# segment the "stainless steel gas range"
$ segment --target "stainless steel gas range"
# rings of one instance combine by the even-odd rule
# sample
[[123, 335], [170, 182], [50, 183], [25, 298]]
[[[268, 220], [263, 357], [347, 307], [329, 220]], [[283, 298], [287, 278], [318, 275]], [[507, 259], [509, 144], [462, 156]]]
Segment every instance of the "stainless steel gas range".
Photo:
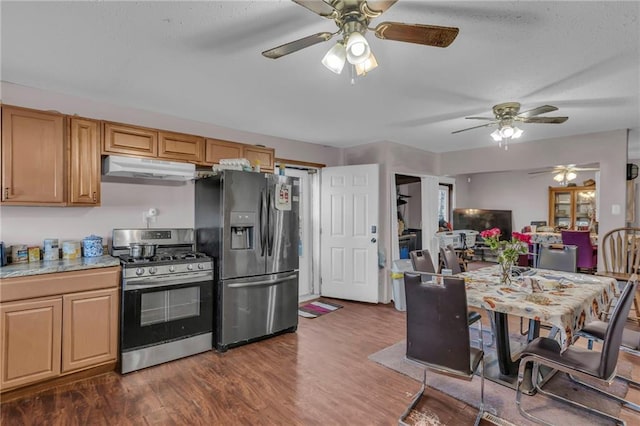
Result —
[[[122, 269], [122, 284], [120, 326], [120, 348], [121, 372], [125, 373], [213, 349], [213, 263], [211, 258], [195, 251], [194, 229], [113, 229], [112, 256], [119, 256]], [[155, 255], [146, 257], [132, 256], [131, 244], [153, 245]]]

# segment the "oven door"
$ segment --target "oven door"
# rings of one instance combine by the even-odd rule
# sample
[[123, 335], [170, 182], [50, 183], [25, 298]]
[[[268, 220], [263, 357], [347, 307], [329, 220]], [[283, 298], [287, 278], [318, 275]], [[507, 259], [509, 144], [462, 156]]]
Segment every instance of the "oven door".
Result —
[[165, 276], [128, 279], [123, 283], [123, 291], [121, 321], [121, 352], [180, 339], [205, 333], [211, 333], [213, 329], [213, 275], [211, 271]]

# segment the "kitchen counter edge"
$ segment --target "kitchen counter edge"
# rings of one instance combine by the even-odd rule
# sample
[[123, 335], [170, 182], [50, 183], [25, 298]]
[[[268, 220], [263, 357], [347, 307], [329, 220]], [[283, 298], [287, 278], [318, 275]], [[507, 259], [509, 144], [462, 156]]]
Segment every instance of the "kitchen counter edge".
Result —
[[98, 268], [106, 268], [120, 265], [119, 258], [108, 255], [104, 255], [99, 257], [83, 258], [72, 260], [55, 260], [16, 264], [10, 264], [0, 268], [0, 279], [4, 279], [45, 274], [62, 272], [75, 271]]

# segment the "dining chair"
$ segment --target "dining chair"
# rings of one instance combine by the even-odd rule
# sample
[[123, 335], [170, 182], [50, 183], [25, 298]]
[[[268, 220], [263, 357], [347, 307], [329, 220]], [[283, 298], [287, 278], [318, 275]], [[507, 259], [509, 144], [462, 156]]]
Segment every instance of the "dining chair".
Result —
[[[609, 414], [583, 404], [572, 401], [560, 395], [544, 390], [540, 381], [539, 372], [541, 366], [567, 373], [574, 380], [595, 379], [599, 382], [609, 386], [616, 377], [616, 367], [625, 324], [637, 285], [637, 276], [633, 276], [627, 283], [620, 296], [619, 302], [614, 308], [605, 332], [601, 351], [595, 351], [582, 348], [572, 345], [562, 352], [560, 344], [553, 339], [545, 337], [538, 337], [527, 345], [521, 355], [516, 386], [516, 404], [522, 416], [539, 423], [550, 424], [526, 411], [521, 404], [522, 390], [527, 364], [533, 363], [531, 377], [535, 390], [539, 393], [617, 422], [624, 424], [622, 420]], [[596, 387], [590, 387], [601, 394], [620, 401], [619, 397]]]
[[[607, 276], [615, 279], [620, 282], [624, 282], [628, 280], [633, 273], [640, 272], [640, 228], [636, 227], [623, 227], [613, 229], [605, 234], [600, 245], [602, 251], [603, 269], [596, 272], [596, 275]], [[633, 302], [633, 307], [638, 324], [640, 325], [640, 304], [636, 295]], [[610, 307], [603, 314], [604, 320], [607, 317]], [[615, 299], [610, 301], [610, 306], [615, 303]]]
[[584, 231], [562, 230], [561, 233], [562, 243], [565, 245], [573, 245], [577, 246], [577, 268], [580, 269], [586, 270], [590, 273], [596, 272], [597, 264], [597, 246], [594, 246], [591, 241], [591, 236], [589, 231]]
[[[464, 280], [456, 277], [443, 277], [443, 284], [422, 282], [419, 274], [406, 273], [405, 282], [407, 297], [406, 319], [407, 323], [406, 359], [424, 367], [422, 385], [409, 406], [399, 419], [399, 424], [405, 425], [407, 418], [422, 398], [427, 387], [427, 370], [469, 380], [477, 373], [480, 377], [480, 394], [479, 411], [474, 425], [479, 424], [484, 412], [484, 350], [470, 346], [469, 327], [467, 320], [467, 300]], [[482, 339], [482, 329], [479, 337]]]
[[573, 245], [564, 245], [560, 247], [547, 245], [541, 245], [539, 249], [538, 268], [571, 272], [577, 272], [577, 247]]
[[[415, 250], [410, 252], [410, 256], [414, 271], [429, 274], [434, 274], [436, 273], [434, 265], [428, 249], [421, 250]], [[468, 324], [470, 325], [480, 320], [482, 315], [475, 311], [468, 311]], [[494, 335], [492, 330], [491, 335], [490, 347], [494, 342]]]
[[[589, 340], [588, 348], [592, 349], [593, 340], [602, 344], [604, 340], [609, 322], [599, 320], [595, 320], [585, 324], [582, 329], [575, 334], [576, 339], [582, 337]], [[620, 350], [631, 354], [640, 358], [640, 331], [624, 328], [622, 334]], [[634, 380], [625, 376], [616, 375], [616, 377], [636, 387], [640, 387], [640, 382]], [[635, 410], [640, 412], [640, 407], [636, 404], [631, 405], [626, 401], [623, 402]]]
[[454, 275], [462, 272], [461, 266], [454, 248], [450, 244], [445, 247], [441, 247], [440, 252], [444, 268], [450, 269]]

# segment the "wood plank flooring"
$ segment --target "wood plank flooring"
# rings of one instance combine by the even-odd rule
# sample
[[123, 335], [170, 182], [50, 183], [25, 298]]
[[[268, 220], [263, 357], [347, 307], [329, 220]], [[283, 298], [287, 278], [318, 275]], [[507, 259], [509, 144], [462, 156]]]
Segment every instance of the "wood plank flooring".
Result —
[[[394, 309], [393, 304], [381, 305], [336, 301], [345, 307], [315, 319], [300, 318], [298, 331], [229, 350], [225, 353], [208, 352], [125, 375], [111, 373], [58, 387], [29, 397], [3, 403], [0, 407], [2, 425], [343, 425], [394, 425], [419, 387], [418, 382], [368, 360], [367, 356], [405, 338], [405, 314]], [[477, 410], [444, 394], [435, 393], [428, 406], [445, 425], [472, 425]], [[640, 424], [640, 415], [625, 409], [625, 418], [629, 424]], [[640, 375], [640, 363], [630, 356], [622, 354], [635, 363], [634, 376]], [[640, 390], [630, 390], [630, 398], [640, 402]]]

